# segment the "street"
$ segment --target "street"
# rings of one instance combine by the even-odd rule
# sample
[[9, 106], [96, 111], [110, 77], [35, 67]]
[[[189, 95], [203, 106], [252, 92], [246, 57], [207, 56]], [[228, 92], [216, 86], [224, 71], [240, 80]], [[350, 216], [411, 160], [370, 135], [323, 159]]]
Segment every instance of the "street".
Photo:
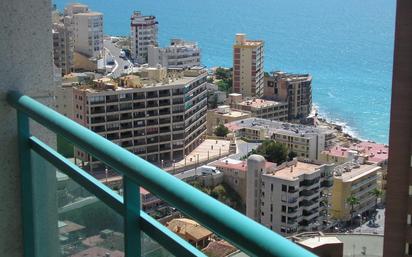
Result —
[[[104, 43], [104, 47], [109, 55], [111, 55], [115, 63], [113, 70], [107, 75], [113, 77], [111, 78], [116, 78], [120, 77], [123, 73], [127, 73], [132, 71], [133, 65], [131, 61], [127, 59], [120, 58], [120, 55], [121, 49], [115, 46], [115, 45], [110, 38], [105, 38], [103, 42]], [[127, 68], [126, 69], [123, 67], [127, 66]]]

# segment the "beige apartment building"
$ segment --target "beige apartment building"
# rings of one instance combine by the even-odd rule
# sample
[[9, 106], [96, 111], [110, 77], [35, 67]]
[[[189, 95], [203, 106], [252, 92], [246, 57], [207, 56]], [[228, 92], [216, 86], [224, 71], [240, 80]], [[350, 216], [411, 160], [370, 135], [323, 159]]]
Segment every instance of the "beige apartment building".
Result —
[[300, 232], [318, 230], [324, 228], [327, 224], [328, 193], [333, 183], [332, 177], [333, 165], [319, 165], [314, 163], [300, 162], [296, 159], [268, 169], [264, 157], [257, 155], [251, 155], [247, 161], [246, 186], [246, 212], [247, 216], [259, 222], [274, 231], [280, 233], [285, 236]]
[[259, 141], [270, 139], [283, 144], [287, 147], [288, 151], [294, 151], [299, 159], [314, 160], [319, 160], [322, 151], [329, 148], [334, 143], [335, 135], [334, 131], [327, 128], [308, 126], [256, 118], [250, 118], [232, 122], [225, 125], [227, 127], [239, 137], [243, 137], [250, 140]]
[[233, 92], [241, 94], [246, 97], [262, 97], [264, 88], [264, 68], [263, 66], [264, 62], [264, 52], [263, 50], [264, 42], [260, 40], [247, 40], [245, 34], [236, 34], [235, 44], [233, 46]]
[[312, 77], [308, 74], [291, 74], [278, 71], [271, 74], [271, 76], [265, 76], [264, 81], [264, 95], [265, 97], [279, 101], [288, 103], [288, 120], [300, 120], [306, 118], [311, 113], [312, 107]]
[[253, 98], [245, 100], [242, 99], [241, 94], [233, 93], [229, 95], [228, 101], [231, 107], [231, 108], [250, 112], [253, 117], [261, 118], [265, 119], [283, 121], [287, 121], [288, 117], [288, 104], [285, 102], [278, 102], [269, 100]]
[[98, 12], [87, 12], [81, 13], [74, 14], [72, 19], [74, 40], [74, 50], [80, 53], [89, 57], [99, 58], [103, 56], [103, 14]]
[[376, 165], [362, 164], [348, 162], [335, 167], [334, 174], [331, 201], [331, 207], [330, 211], [333, 218], [340, 220], [350, 220], [351, 216], [350, 209], [351, 211], [351, 206], [347, 203], [347, 199], [351, 196], [355, 197], [359, 200], [359, 204], [354, 205], [354, 211], [353, 216], [365, 214], [374, 210], [376, 202], [376, 196], [372, 194], [372, 191], [377, 188], [378, 173], [381, 167]]
[[57, 67], [61, 69], [63, 75], [71, 73], [73, 70], [73, 50], [74, 52], [73, 36], [71, 31], [69, 27], [62, 22], [53, 23], [52, 27], [53, 41], [53, 55], [54, 63]]
[[[74, 88], [74, 119], [81, 124], [108, 139], [149, 161], [158, 164], [162, 162], [172, 162], [180, 159], [193, 150], [203, 139], [206, 132], [206, 121], [207, 99], [206, 82], [207, 72], [201, 68], [182, 71], [168, 72], [164, 69], [148, 68], [142, 68], [135, 75], [131, 75], [121, 78], [119, 84], [107, 78], [96, 80], [90, 85], [82, 85]], [[77, 149], [75, 153], [75, 157], [89, 163], [90, 170], [102, 168], [99, 162], [93, 159], [85, 153]]]
[[231, 109], [230, 106], [224, 105], [222, 105], [215, 109], [207, 111], [207, 131], [208, 135], [213, 135], [214, 131], [215, 128], [220, 124], [225, 124], [230, 122], [247, 118], [251, 117], [251, 113], [246, 111], [242, 111]]

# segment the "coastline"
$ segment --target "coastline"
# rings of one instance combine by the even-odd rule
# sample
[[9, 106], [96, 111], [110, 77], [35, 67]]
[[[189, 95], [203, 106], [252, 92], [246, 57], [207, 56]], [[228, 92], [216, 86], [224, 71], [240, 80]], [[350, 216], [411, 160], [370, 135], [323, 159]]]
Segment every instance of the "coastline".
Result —
[[363, 141], [374, 142], [374, 141], [362, 139], [349, 130], [347, 129], [345, 124], [340, 124], [331, 120], [321, 116], [318, 111], [318, 107], [314, 105], [312, 107], [312, 111], [314, 119], [314, 125], [317, 126], [326, 127], [336, 132], [336, 138], [339, 142], [340, 144], [349, 146], [350, 144], [362, 142]]

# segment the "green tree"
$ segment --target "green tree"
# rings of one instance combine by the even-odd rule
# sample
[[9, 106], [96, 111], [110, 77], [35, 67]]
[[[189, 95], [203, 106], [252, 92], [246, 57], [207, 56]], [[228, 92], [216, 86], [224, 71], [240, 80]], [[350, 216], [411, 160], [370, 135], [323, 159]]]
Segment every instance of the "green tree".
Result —
[[216, 79], [220, 79], [224, 80], [230, 78], [231, 76], [231, 69], [221, 68], [223, 67], [218, 67], [216, 70], [214, 76], [215, 74]]
[[381, 198], [383, 195], [383, 191], [378, 189], [379, 188], [376, 188], [370, 193], [376, 197], [375, 208], [377, 208], [378, 202], [378, 198]]
[[229, 129], [222, 124], [219, 124], [215, 129], [214, 133], [215, 135], [220, 137], [224, 137], [229, 133]]
[[359, 204], [360, 202], [358, 198], [352, 195], [350, 196], [346, 199], [346, 203], [350, 205], [351, 209], [350, 207], [351, 223], [352, 226], [353, 224], [353, 216], [355, 211], [354, 210], [355, 206]]
[[297, 157], [297, 154], [295, 152], [291, 151], [288, 153], [288, 159], [289, 161], [293, 160], [293, 158]]
[[287, 160], [287, 153], [288, 155], [287, 149], [283, 144], [276, 142], [272, 140], [265, 140], [256, 150], [257, 154], [264, 156], [266, 160], [279, 164], [280, 164]]

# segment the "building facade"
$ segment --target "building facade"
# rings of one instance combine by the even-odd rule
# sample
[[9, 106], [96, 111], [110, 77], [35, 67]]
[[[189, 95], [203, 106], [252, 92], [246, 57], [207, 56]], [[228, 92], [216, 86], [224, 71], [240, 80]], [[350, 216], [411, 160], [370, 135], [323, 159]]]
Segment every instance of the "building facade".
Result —
[[249, 118], [251, 117], [251, 113], [246, 111], [240, 111], [231, 109], [230, 107], [226, 105], [222, 105], [215, 109], [207, 111], [207, 131], [208, 135], [213, 135], [214, 131], [214, 130], [219, 124], [223, 124], [242, 119]]
[[99, 58], [103, 57], [103, 14], [98, 12], [86, 12], [84, 13], [80, 13], [74, 14], [72, 18], [74, 42], [74, 50], [88, 57]]
[[[334, 175], [331, 200], [331, 214], [333, 218], [346, 221], [351, 219], [351, 216], [355, 217], [357, 215], [368, 214], [369, 212], [374, 210], [376, 203], [376, 196], [371, 192], [377, 188], [378, 172], [381, 168], [380, 166], [364, 164], [361, 165], [357, 163], [347, 162], [347, 163], [334, 167]], [[360, 203], [353, 205], [353, 214], [351, 211], [352, 206], [347, 202], [347, 198], [354, 196]]]
[[299, 162], [296, 158], [290, 162], [286, 162], [279, 166], [267, 170], [265, 159], [261, 156], [257, 155], [253, 155], [248, 158], [247, 163], [246, 185], [247, 189], [246, 196], [246, 212], [247, 216], [259, 222], [272, 230], [285, 235], [291, 235], [298, 232], [318, 230], [322, 229], [327, 223], [328, 192], [333, 183], [332, 178], [333, 165], [320, 165], [312, 163]]
[[275, 72], [270, 76], [265, 76], [264, 81], [264, 97], [265, 97], [288, 103], [288, 120], [300, 120], [305, 118], [312, 112], [312, 77], [308, 74], [292, 74], [281, 72]]
[[53, 53], [54, 63], [57, 67], [61, 69], [63, 75], [71, 73], [73, 70], [73, 53], [74, 49], [73, 36], [71, 31], [69, 27], [62, 22], [53, 23], [52, 27], [53, 41]]
[[187, 41], [180, 39], [171, 39], [170, 46], [163, 48], [158, 47], [155, 45], [148, 45], [148, 62], [149, 66], [154, 67], [160, 66], [168, 68], [189, 68], [201, 65], [200, 58], [200, 49], [196, 43]]
[[[121, 78], [119, 85], [109, 79], [95, 80], [94, 85], [74, 87], [74, 119], [95, 132], [149, 161], [157, 164], [180, 159], [193, 150], [202, 141], [206, 131], [207, 92], [205, 86], [207, 73], [204, 69], [188, 70], [168, 74], [165, 69], [143, 68], [137, 72], [138, 76], [131, 75]], [[90, 170], [101, 169], [101, 163], [76, 148], [75, 157], [89, 163]]]
[[230, 104], [231, 108], [239, 110], [251, 112], [252, 116], [254, 117], [271, 120], [286, 121], [288, 120], [288, 104], [285, 102], [280, 102], [262, 99], [258, 99], [254, 98], [247, 100], [239, 99], [238, 94], [234, 93], [230, 94], [228, 100]]
[[131, 56], [134, 61], [140, 64], [147, 63], [148, 61], [148, 46], [152, 45], [157, 47], [158, 45], [157, 39], [158, 29], [158, 23], [155, 16], [144, 16], [138, 11], [134, 11], [131, 17]]
[[410, 15], [412, 12], [412, 2], [405, 0], [397, 0], [395, 34], [394, 55], [392, 88], [389, 143], [388, 176], [386, 200], [384, 250], [383, 257], [400, 256], [408, 256], [412, 255], [412, 175], [412, 78], [411, 74], [412, 68], [412, 20]]
[[263, 52], [264, 42], [260, 40], [247, 40], [245, 34], [236, 34], [235, 44], [233, 46], [233, 92], [241, 94], [246, 97], [262, 97], [264, 89], [264, 50]]
[[288, 151], [294, 151], [299, 159], [315, 160], [319, 160], [321, 152], [333, 145], [335, 137], [334, 131], [327, 128], [308, 126], [268, 120], [256, 118], [250, 118], [232, 122], [225, 125], [227, 127], [239, 137], [243, 137], [250, 140], [259, 141], [271, 139], [282, 144], [287, 147]]
[[341, 164], [345, 163], [349, 161], [356, 160], [361, 163], [380, 166], [381, 168], [378, 172], [378, 189], [385, 191], [386, 189], [387, 179], [388, 169], [387, 171], [388, 162], [389, 145], [374, 143], [375, 142], [362, 141], [364, 142], [354, 143], [348, 146], [344, 146], [336, 145], [322, 152], [320, 156], [320, 161], [324, 163], [330, 163]]

